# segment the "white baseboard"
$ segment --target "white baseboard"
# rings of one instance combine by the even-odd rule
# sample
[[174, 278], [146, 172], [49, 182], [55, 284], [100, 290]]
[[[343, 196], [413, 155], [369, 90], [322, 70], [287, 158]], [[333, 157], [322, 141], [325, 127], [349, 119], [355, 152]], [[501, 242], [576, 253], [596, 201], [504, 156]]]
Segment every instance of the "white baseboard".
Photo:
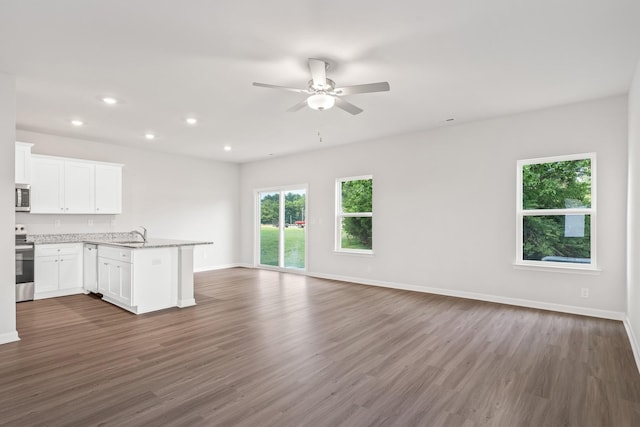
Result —
[[63, 289], [51, 291], [46, 292], [34, 293], [34, 300], [44, 299], [71, 295], [87, 293], [84, 288], [81, 287], [77, 288]]
[[307, 272], [307, 275], [314, 277], [336, 280], [360, 284], [412, 291], [477, 300], [524, 307], [574, 314], [607, 319], [623, 321], [627, 315], [623, 312], [619, 312], [551, 303], [530, 300], [506, 297], [462, 291], [439, 288], [427, 287], [383, 281], [373, 281], [359, 278], [324, 274], [320, 273]]
[[248, 268], [256, 268], [253, 264], [247, 263], [239, 263], [235, 266], [237, 267]]
[[194, 272], [200, 272], [218, 270], [232, 268], [238, 267], [242, 267], [245, 266], [239, 263], [234, 263], [232, 264], [215, 265], [207, 266], [203, 266], [195, 268], [194, 267]]
[[190, 299], [179, 300], [177, 304], [177, 307], [182, 308], [184, 308], [197, 305], [196, 304], [196, 302], [194, 298], [190, 298]]
[[634, 357], [636, 364], [637, 369], [640, 371], [640, 346], [631, 326], [628, 316], [625, 316], [623, 323], [625, 327], [631, 347]]
[[12, 342], [19, 341], [20, 339], [17, 331], [13, 331], [8, 333], [0, 334], [0, 345]]

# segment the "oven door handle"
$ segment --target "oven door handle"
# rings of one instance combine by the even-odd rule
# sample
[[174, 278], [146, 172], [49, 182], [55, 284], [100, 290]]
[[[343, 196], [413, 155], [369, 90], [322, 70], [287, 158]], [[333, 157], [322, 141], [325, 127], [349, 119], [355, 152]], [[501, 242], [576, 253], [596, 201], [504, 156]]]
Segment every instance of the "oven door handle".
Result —
[[34, 248], [33, 245], [16, 245], [15, 248], [17, 250], [29, 250]]

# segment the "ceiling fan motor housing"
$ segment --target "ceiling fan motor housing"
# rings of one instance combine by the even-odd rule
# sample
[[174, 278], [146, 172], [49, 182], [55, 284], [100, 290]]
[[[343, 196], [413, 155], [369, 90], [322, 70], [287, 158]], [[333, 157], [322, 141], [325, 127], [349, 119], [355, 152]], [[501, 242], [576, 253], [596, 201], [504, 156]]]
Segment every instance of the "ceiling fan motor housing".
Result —
[[311, 91], [315, 92], [322, 91], [328, 93], [328, 92], [332, 92], [335, 88], [335, 83], [332, 79], [326, 78], [326, 84], [323, 85], [321, 84], [314, 85], [313, 79], [308, 82], [309, 88]]

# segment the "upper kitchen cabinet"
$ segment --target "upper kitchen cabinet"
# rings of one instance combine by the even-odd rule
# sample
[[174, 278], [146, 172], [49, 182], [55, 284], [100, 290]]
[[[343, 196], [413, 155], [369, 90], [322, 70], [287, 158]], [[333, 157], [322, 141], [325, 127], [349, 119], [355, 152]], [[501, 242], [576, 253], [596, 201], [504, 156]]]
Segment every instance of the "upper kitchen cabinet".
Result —
[[65, 160], [64, 163], [64, 205], [65, 213], [93, 213], [95, 209], [95, 165], [88, 162]]
[[64, 213], [65, 204], [64, 183], [64, 161], [60, 159], [46, 156], [33, 155], [31, 164], [32, 168], [31, 175], [31, 213]]
[[31, 213], [96, 214], [121, 214], [122, 176], [122, 165], [76, 159], [72, 159], [49, 156], [32, 155], [32, 190]]
[[95, 165], [95, 213], [100, 214], [118, 214], [122, 212], [121, 202], [122, 198], [122, 165], [117, 165], [100, 163]]
[[31, 180], [31, 148], [34, 144], [19, 142], [15, 142], [15, 183], [24, 184], [30, 184]]

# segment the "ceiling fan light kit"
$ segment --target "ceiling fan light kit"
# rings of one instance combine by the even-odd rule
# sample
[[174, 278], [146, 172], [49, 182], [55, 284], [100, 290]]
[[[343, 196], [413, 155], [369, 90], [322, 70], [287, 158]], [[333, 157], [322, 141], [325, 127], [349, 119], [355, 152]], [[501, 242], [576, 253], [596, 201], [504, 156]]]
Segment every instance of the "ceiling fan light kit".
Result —
[[339, 108], [353, 115], [361, 113], [363, 110], [341, 98], [342, 96], [363, 93], [381, 92], [390, 90], [390, 86], [388, 82], [382, 82], [349, 86], [336, 88], [333, 80], [327, 78], [326, 73], [328, 66], [327, 61], [311, 58], [308, 61], [312, 79], [308, 84], [308, 89], [301, 89], [254, 82], [254, 86], [277, 89], [299, 93], [303, 93], [309, 95], [306, 100], [298, 103], [287, 110], [291, 112], [300, 110], [306, 106], [319, 111], [330, 109], [335, 105]]
[[309, 96], [306, 101], [309, 107], [315, 110], [321, 110], [319, 111], [326, 110], [332, 108], [335, 104], [335, 99], [331, 96], [324, 93], [316, 93], [316, 94]]

